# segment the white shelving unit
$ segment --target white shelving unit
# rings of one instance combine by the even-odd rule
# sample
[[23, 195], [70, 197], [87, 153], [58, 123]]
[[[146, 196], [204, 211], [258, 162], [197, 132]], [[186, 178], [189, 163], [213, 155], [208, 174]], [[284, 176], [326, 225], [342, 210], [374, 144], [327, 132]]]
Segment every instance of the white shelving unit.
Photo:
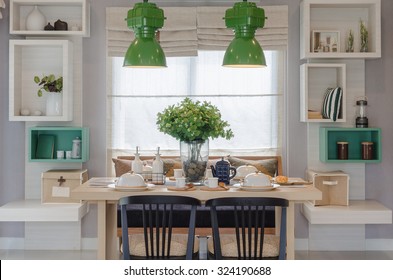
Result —
[[[25, 182], [25, 195], [23, 200], [11, 201], [0, 207], [0, 222], [24, 222], [24, 238], [2, 238], [7, 245], [28, 250], [78, 250], [82, 248], [82, 218], [89, 212], [88, 203], [54, 203], [50, 204], [41, 202], [41, 177], [42, 173], [52, 169], [82, 169], [82, 161], [88, 160], [88, 155], [80, 160], [48, 161], [38, 162], [34, 159], [29, 158], [30, 131], [35, 127], [44, 125], [52, 130], [59, 129], [59, 126], [72, 129], [72, 127], [82, 127], [82, 85], [83, 37], [89, 36], [90, 30], [90, 5], [88, 0], [10, 0], [10, 34], [25, 38], [9, 41], [9, 121], [26, 121], [25, 162], [24, 170]], [[42, 98], [37, 95], [38, 85], [33, 81], [35, 75], [41, 77], [50, 74], [63, 77], [62, 108], [62, 116], [48, 116], [22, 115], [21, 110], [25, 108], [31, 112], [38, 111], [45, 113], [46, 101], [45, 94]], [[45, 16], [47, 23], [53, 25], [58, 20], [68, 22], [68, 31], [48, 31], [42, 30], [36, 31], [26, 30], [26, 18], [36, 5]], [[85, 134], [82, 138], [88, 139]]]
[[[307, 161], [308, 169], [320, 171], [330, 171], [341, 170], [350, 176], [349, 185], [349, 206], [328, 205], [320, 206], [315, 206], [310, 202], [302, 205], [301, 211], [309, 223], [308, 250], [364, 250], [366, 241], [366, 224], [392, 224], [392, 210], [387, 208], [378, 201], [366, 200], [365, 171], [366, 162], [354, 160], [350, 162], [324, 161], [320, 160], [321, 147], [319, 141], [319, 136], [320, 127], [354, 129], [355, 111], [355, 101], [357, 97], [366, 95], [365, 88], [365, 60], [381, 57], [381, 0], [302, 0], [300, 8], [300, 57], [301, 61], [300, 120], [307, 123], [307, 139], [308, 147]], [[336, 122], [330, 120], [310, 119], [307, 110], [321, 110], [324, 90], [328, 87], [342, 86], [343, 90], [343, 97], [341, 107], [341, 115]], [[360, 52], [360, 20], [364, 23], [368, 31], [369, 37], [368, 52]], [[346, 52], [348, 35], [351, 29], [354, 36], [354, 52]], [[331, 44], [327, 49], [315, 51], [313, 47], [318, 44], [315, 34], [319, 32], [323, 46]], [[338, 43], [337, 50], [331, 51], [331, 47], [334, 43]], [[324, 39], [330, 36], [330, 40]]]
[[[71, 41], [65, 40], [10, 40], [9, 47], [9, 93], [10, 97], [9, 102], [9, 121], [71, 121], [73, 118], [73, 110], [72, 106], [73, 102], [73, 45]], [[35, 75], [41, 77], [48, 74], [63, 75], [62, 110], [62, 115], [58, 116], [45, 116], [45, 108], [46, 100], [45, 96], [38, 97], [37, 92], [39, 86], [33, 81]], [[31, 115], [25, 116], [21, 115], [22, 109], [27, 109], [32, 113], [39, 110], [44, 115], [37, 116]]]
[[310, 118], [309, 113], [308, 115], [309, 110], [321, 112], [323, 102], [326, 89], [329, 88], [341, 87], [343, 94], [339, 116], [336, 122], [346, 122], [346, 64], [326, 63], [305, 63], [300, 66], [300, 79], [301, 85], [300, 89], [301, 119], [302, 122], [323, 122], [325, 123], [334, 122], [330, 119], [316, 119]]
[[[300, 15], [300, 34], [301, 38], [300, 45], [300, 59], [323, 58], [341, 58], [345, 59], [358, 58], [362, 59], [377, 58], [381, 57], [381, 7], [380, 0], [303, 0], [301, 4]], [[335, 31], [339, 32], [339, 49], [335, 52], [312, 52], [312, 35], [314, 30], [323, 31]], [[368, 52], [360, 52], [360, 20], [362, 20], [367, 28], [369, 36]], [[354, 52], [346, 52], [346, 44], [350, 30], [352, 30], [354, 35]]]
[[[56, 1], [50, 0], [41, 0], [37, 1], [31, 0], [10, 0], [10, 34], [32, 36], [38, 35], [43, 36], [81, 36], [86, 37], [90, 36], [90, 3], [86, 0], [60, 0]], [[39, 9], [46, 18], [47, 22], [54, 26], [54, 22], [59, 19], [68, 23], [68, 31], [62, 31], [57, 30], [49, 31], [34, 31], [26, 30], [26, 18], [33, 9], [37, 5]]]

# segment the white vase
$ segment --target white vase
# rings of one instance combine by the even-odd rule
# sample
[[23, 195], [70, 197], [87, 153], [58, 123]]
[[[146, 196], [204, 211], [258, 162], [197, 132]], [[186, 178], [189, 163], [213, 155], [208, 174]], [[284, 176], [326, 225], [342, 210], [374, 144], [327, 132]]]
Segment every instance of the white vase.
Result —
[[46, 115], [49, 116], [61, 116], [62, 114], [62, 93], [54, 92], [49, 92], [47, 93], [46, 106]]
[[30, 12], [26, 18], [26, 29], [28, 30], [35, 31], [44, 30], [44, 28], [46, 24], [46, 19], [45, 17], [38, 8], [37, 6], [34, 6], [33, 10]]

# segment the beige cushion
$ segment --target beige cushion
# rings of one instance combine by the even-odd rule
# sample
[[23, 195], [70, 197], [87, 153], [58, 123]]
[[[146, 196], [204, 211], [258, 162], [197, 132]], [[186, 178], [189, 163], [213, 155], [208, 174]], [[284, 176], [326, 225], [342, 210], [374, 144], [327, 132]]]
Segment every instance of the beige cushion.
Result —
[[119, 177], [124, 174], [131, 171], [131, 166], [132, 160], [122, 159], [112, 158], [113, 164], [114, 162], [115, 176], [118, 177]]
[[274, 177], [278, 167], [278, 162], [277, 158], [267, 159], [255, 160], [241, 159], [236, 157], [230, 156], [228, 156], [228, 160], [232, 166], [237, 168], [238, 167], [244, 165], [251, 165], [255, 167], [260, 171], [263, 173], [272, 177]]
[[[188, 234], [172, 234], [172, 237], [170, 251], [170, 255], [175, 257], [184, 256], [186, 255]], [[132, 256], [139, 256], [143, 257], [146, 256], [145, 246], [144, 239], [144, 234], [133, 234], [129, 236], [129, 248]], [[199, 239], [195, 236], [194, 247], [194, 253], [198, 252], [199, 246]], [[154, 234], [154, 245], [156, 245], [156, 239]], [[120, 251], [123, 252], [123, 247], [121, 244]], [[160, 252], [161, 250], [161, 244], [162, 244], [160, 239]]]
[[[236, 257], [238, 256], [237, 252], [237, 248], [236, 237], [234, 234], [221, 234], [220, 236], [222, 256], [225, 257]], [[279, 236], [273, 235], [266, 235], [265, 233], [264, 240], [263, 252], [262, 257], [277, 257], [279, 254]], [[208, 251], [213, 254], [214, 254], [213, 238], [211, 237], [208, 241]], [[257, 249], [257, 255], [259, 255], [259, 243]], [[252, 239], [252, 249], [254, 245], [254, 239]], [[241, 252], [243, 252], [243, 248], [241, 243], [240, 249], [241, 247]], [[246, 245], [246, 251], [248, 254], [248, 245]]]

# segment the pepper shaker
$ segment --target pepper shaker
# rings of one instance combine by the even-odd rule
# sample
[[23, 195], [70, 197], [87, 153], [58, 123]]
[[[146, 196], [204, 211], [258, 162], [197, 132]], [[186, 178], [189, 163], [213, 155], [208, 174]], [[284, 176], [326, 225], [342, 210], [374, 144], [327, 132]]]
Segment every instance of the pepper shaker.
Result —
[[159, 150], [161, 149], [158, 147], [156, 156], [152, 164], [153, 174], [152, 183], [155, 184], [163, 184], [163, 162], [160, 156]]

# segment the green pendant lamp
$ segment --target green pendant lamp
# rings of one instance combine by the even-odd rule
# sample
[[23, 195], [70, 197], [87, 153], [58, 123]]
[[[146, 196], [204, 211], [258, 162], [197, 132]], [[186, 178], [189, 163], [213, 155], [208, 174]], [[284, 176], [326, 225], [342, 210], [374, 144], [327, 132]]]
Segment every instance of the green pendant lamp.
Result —
[[135, 38], [128, 49], [125, 56], [123, 66], [126, 67], [140, 67], [147, 68], [151, 67], [155, 68], [160, 67], [166, 67], [166, 60], [164, 52], [156, 38], [156, 33], [158, 29], [163, 27], [165, 18], [163, 10], [157, 7], [157, 5], [152, 3], [148, 3], [148, 0], [144, 0], [143, 3], [136, 3], [133, 8], [128, 11], [127, 22], [128, 28], [133, 29], [135, 34]]
[[226, 10], [224, 20], [227, 28], [232, 28], [235, 33], [235, 37], [226, 50], [223, 61], [223, 66], [230, 67], [248, 68], [259, 67], [265, 67], [266, 65], [265, 57], [262, 49], [255, 37], [255, 33], [258, 28], [263, 28], [265, 21], [265, 16], [264, 9], [257, 7], [255, 3], [247, 2], [247, 0], [243, 0], [243, 2], [239, 2], [234, 4], [233, 8]]

